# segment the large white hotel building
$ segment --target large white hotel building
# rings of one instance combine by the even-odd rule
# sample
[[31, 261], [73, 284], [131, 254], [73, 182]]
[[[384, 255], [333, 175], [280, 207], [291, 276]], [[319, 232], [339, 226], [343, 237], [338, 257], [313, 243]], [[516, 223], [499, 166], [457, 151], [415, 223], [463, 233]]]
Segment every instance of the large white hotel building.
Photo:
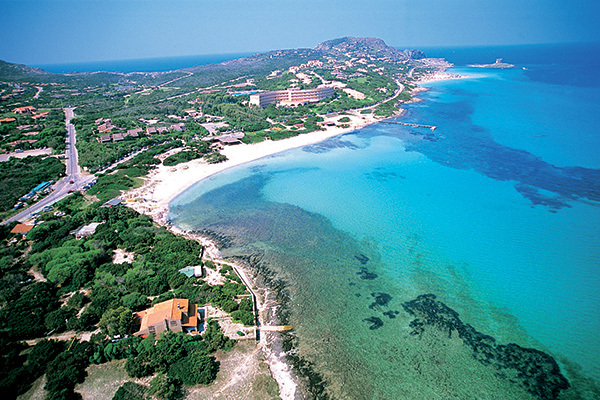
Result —
[[263, 92], [250, 95], [250, 99], [249, 104], [264, 107], [272, 103], [280, 103], [284, 105], [295, 105], [313, 102], [317, 102], [321, 100], [334, 95], [334, 88], [331, 86], [320, 86], [315, 88], [302, 90], [297, 88], [290, 88], [286, 90]]

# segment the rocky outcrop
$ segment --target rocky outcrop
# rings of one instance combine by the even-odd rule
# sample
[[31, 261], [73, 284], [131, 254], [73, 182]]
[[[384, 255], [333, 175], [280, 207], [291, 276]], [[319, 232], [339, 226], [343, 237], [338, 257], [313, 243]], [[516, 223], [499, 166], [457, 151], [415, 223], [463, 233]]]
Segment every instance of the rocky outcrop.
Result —
[[403, 304], [403, 309], [416, 318], [410, 324], [413, 335], [422, 335], [429, 329], [436, 329], [448, 333], [449, 338], [457, 334], [466, 346], [470, 347], [473, 351], [473, 357], [483, 364], [494, 366], [497, 371], [496, 375], [523, 387], [530, 393], [544, 400], [557, 399], [561, 391], [570, 387], [568, 380], [563, 376], [557, 363], [549, 354], [530, 348], [524, 348], [516, 344], [510, 344], [506, 345], [498, 344], [494, 338], [479, 332], [470, 325], [462, 322], [457, 312], [447, 306], [443, 302], [436, 300], [436, 296], [432, 294], [425, 294]]
[[400, 50], [387, 45], [382, 39], [370, 37], [365, 38], [357, 37], [345, 37], [322, 42], [313, 49], [334, 55], [342, 55], [350, 53], [354, 56], [367, 55], [373, 55], [377, 57], [387, 57], [393, 60], [402, 61], [412, 59], [421, 59], [426, 57], [422, 51], [413, 49], [409, 50]]

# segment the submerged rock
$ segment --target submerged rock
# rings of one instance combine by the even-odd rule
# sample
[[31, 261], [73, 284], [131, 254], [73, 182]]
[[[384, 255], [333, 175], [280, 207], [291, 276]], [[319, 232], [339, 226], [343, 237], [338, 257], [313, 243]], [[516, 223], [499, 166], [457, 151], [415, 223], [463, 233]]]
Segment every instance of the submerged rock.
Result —
[[383, 313], [383, 314], [391, 319], [397, 318], [396, 317], [399, 313], [399, 311], [391, 310], [389, 310]]
[[355, 255], [355, 257], [361, 264], [365, 265], [369, 260], [369, 258], [365, 255], [361, 253], [357, 255]]
[[436, 296], [432, 294], [424, 294], [411, 301], [402, 304], [405, 311], [416, 318], [410, 324], [413, 335], [421, 335], [428, 329], [432, 328], [448, 332], [449, 339], [455, 331], [465, 344], [473, 349], [473, 357], [483, 364], [493, 365], [498, 371], [497, 375], [522, 386], [530, 393], [544, 400], [557, 399], [561, 390], [571, 387], [568, 380], [563, 376], [557, 363], [552, 356], [536, 349], [522, 347], [516, 344], [501, 345], [497, 344], [494, 338], [477, 331], [472, 326], [461, 321], [457, 312], [447, 306], [443, 302], [436, 300]]
[[383, 327], [383, 322], [380, 318], [376, 317], [370, 317], [362, 320], [364, 321], [362, 322], [367, 322], [372, 324], [369, 328], [370, 330], [374, 330], [379, 329], [382, 325]]
[[364, 267], [361, 267], [360, 271], [356, 273], [359, 275], [361, 279], [370, 280], [372, 280], [378, 277], [378, 275], [374, 273], [368, 271], [368, 269]]
[[392, 297], [392, 296], [386, 293], [371, 293], [371, 295], [375, 300], [368, 308], [373, 309], [378, 306], [385, 306], [391, 301]]

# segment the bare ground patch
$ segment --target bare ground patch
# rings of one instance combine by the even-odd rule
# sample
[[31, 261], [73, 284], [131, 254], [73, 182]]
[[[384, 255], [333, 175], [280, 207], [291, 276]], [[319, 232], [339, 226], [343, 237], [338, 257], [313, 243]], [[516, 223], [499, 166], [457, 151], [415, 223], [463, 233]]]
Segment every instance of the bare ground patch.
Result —
[[42, 400], [46, 397], [46, 392], [44, 388], [46, 382], [45, 375], [39, 378], [34, 382], [32, 387], [25, 393], [17, 397], [17, 400]]
[[131, 252], [126, 252], [125, 250], [121, 249], [116, 249], [113, 253], [113, 263], [116, 264], [131, 263], [134, 261], [135, 257], [135, 253]]
[[118, 360], [98, 365], [92, 365], [87, 368], [88, 375], [83, 383], [75, 386], [75, 391], [81, 394], [84, 400], [96, 400], [111, 399], [122, 384], [128, 381], [137, 381], [128, 376], [124, 368], [125, 360]]
[[211, 385], [205, 386], [200, 385], [186, 388], [189, 393], [186, 399], [191, 400], [209, 399], [220, 400], [231, 399], [258, 400], [279, 399], [278, 385], [271, 375], [269, 367], [265, 359], [263, 350], [256, 341], [239, 341], [234, 349], [227, 352], [219, 351], [215, 354], [220, 364], [219, 371], [217, 378]]

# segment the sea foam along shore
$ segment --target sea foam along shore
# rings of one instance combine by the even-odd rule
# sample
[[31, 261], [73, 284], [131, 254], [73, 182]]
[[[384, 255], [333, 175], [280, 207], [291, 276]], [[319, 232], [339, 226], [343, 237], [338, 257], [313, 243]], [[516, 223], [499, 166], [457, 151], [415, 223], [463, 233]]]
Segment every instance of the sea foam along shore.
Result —
[[[194, 184], [224, 170], [288, 150], [320, 142], [333, 137], [345, 134], [377, 122], [381, 119], [371, 114], [361, 114], [356, 111], [325, 119], [334, 122], [345, 116], [351, 118], [346, 127], [329, 127], [323, 131], [313, 132], [278, 141], [266, 141], [255, 144], [242, 144], [225, 148], [222, 152], [228, 159], [224, 162], [210, 165], [202, 160], [195, 160], [172, 167], [159, 166], [144, 178], [144, 184], [139, 188], [128, 191], [123, 197], [135, 201], [125, 203], [130, 207], [151, 217], [157, 223], [168, 228], [171, 232], [196, 240], [206, 247], [206, 255], [217, 262], [223, 261], [217, 245], [207, 237], [183, 231], [169, 223], [167, 219], [170, 201]], [[290, 365], [286, 362], [285, 354], [280, 351], [276, 340], [267, 340], [267, 335], [263, 335], [259, 344], [268, 361], [273, 378], [277, 381], [282, 399], [293, 399], [297, 397], [298, 386]], [[259, 316], [268, 308], [278, 307], [269, 298], [268, 288], [261, 288], [264, 294], [258, 297]], [[434, 72], [428, 79], [422, 79], [417, 83], [423, 83], [441, 80], [463, 78], [462, 76]], [[246, 276], [252, 276], [252, 271], [247, 271], [240, 265], [235, 264], [236, 270], [242, 273], [245, 282], [250, 282]], [[427, 89], [418, 85], [413, 94]], [[268, 325], [271, 321], [261, 321], [260, 325]], [[398, 115], [402, 114], [405, 110], [399, 108]], [[266, 314], [275, 315], [275, 310]]]

